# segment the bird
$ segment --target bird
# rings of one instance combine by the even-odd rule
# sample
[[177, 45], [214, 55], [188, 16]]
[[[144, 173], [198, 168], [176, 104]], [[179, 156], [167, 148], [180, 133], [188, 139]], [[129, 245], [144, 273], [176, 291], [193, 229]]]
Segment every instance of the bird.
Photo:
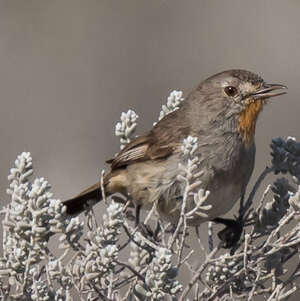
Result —
[[[257, 119], [262, 110], [271, 98], [285, 94], [287, 87], [281, 84], [270, 84], [264, 81], [262, 77], [250, 71], [239, 69], [233, 69], [218, 73], [206, 79], [193, 89], [181, 103], [178, 109], [170, 113], [163, 118], [147, 133], [132, 140], [113, 158], [107, 161], [111, 168], [110, 172], [103, 179], [103, 186], [106, 197], [117, 193], [121, 194], [136, 206], [136, 224], [140, 223], [139, 217], [141, 209], [150, 210], [154, 203], [161, 218], [174, 224], [178, 223], [184, 187], [178, 179], [179, 169], [179, 164], [183, 162], [181, 147], [184, 139], [189, 136], [196, 137], [198, 142], [197, 154], [200, 162], [197, 167], [202, 188], [211, 192], [203, 205], [209, 205], [210, 209], [205, 211], [206, 216], [197, 214], [189, 218], [188, 225], [197, 226], [207, 221], [213, 221], [224, 224], [238, 234], [226, 236], [231, 237], [232, 241], [225, 242], [229, 248], [239, 239], [241, 233], [241, 226], [234, 220], [222, 218], [244, 194], [254, 168], [256, 147], [255, 146], [255, 133]], [[101, 184], [97, 183], [74, 197], [65, 201], [67, 215], [74, 216], [82, 213], [90, 202], [96, 203], [102, 200]], [[193, 202], [187, 200], [187, 208], [193, 207]]]

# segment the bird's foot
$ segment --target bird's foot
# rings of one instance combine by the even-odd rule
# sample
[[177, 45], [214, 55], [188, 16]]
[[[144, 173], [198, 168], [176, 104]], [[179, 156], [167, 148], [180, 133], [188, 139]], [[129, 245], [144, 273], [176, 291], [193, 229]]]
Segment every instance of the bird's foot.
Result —
[[143, 223], [140, 223], [138, 226], [138, 228], [142, 235], [148, 239], [155, 242], [159, 242], [161, 241], [160, 234], [161, 230], [160, 225], [158, 222], [154, 230], [153, 229], [152, 230], [150, 226]]
[[231, 219], [217, 218], [213, 220], [213, 221], [217, 223], [221, 223], [225, 225], [226, 227], [217, 234], [219, 238], [223, 243], [223, 248], [233, 248], [239, 241], [240, 240], [243, 229], [243, 225], [240, 221]]

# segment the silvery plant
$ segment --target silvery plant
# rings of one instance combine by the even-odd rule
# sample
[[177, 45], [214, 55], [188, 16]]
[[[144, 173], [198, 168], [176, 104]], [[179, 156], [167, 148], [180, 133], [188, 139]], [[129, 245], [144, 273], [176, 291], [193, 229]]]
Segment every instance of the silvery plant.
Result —
[[[187, 222], [193, 214], [205, 215], [205, 211], [211, 208], [204, 203], [210, 192], [202, 189], [195, 171], [200, 159], [195, 155], [199, 141], [194, 137], [186, 137], [182, 145], [182, 155], [186, 162], [180, 165], [178, 178], [184, 186], [180, 217], [175, 226], [161, 220], [156, 211], [156, 204], [147, 212], [142, 225], [135, 227], [132, 217], [132, 204], [123, 199], [115, 197], [105, 201], [106, 209], [101, 218], [96, 218], [92, 209], [87, 210], [83, 218], [67, 218], [63, 203], [53, 197], [50, 185], [44, 178], [34, 178], [31, 153], [23, 153], [18, 156], [8, 176], [9, 186], [7, 190], [10, 199], [1, 210], [1, 217], [3, 234], [2, 251], [0, 261], [0, 300], [39, 300], [43, 301], [100, 300], [115, 301], [126, 300], [254, 300], [286, 300], [300, 288], [300, 263], [299, 258], [300, 236], [300, 143], [291, 137], [274, 139], [271, 143], [271, 161], [259, 177], [247, 198], [242, 198], [236, 218], [243, 224], [244, 228], [241, 239], [231, 250], [225, 249], [221, 234], [216, 239], [211, 222], [205, 235], [197, 228], [188, 227]], [[122, 148], [132, 139], [136, 128], [138, 116], [133, 110], [121, 114], [121, 120], [117, 123], [115, 131]], [[159, 120], [176, 109], [184, 99], [181, 91], [172, 91], [159, 116]], [[265, 190], [261, 190], [263, 181], [270, 174], [278, 175], [274, 183], [267, 185]], [[194, 199], [194, 208], [186, 207], [187, 197]]]

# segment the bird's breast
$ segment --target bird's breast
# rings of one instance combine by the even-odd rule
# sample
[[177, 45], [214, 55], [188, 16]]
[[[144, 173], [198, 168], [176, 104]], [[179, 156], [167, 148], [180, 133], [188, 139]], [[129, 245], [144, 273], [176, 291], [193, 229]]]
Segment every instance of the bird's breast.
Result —
[[244, 142], [248, 145], [250, 145], [254, 140], [255, 130], [256, 126], [256, 122], [260, 112], [262, 111], [263, 105], [263, 100], [257, 100], [253, 101], [249, 100], [249, 104], [246, 105], [246, 109], [239, 114], [238, 123], [238, 129], [243, 138]]

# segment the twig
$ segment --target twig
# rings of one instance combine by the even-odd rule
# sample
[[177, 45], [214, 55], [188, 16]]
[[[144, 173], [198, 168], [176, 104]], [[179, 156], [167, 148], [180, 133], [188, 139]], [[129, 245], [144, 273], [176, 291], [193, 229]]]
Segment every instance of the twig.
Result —
[[207, 253], [203, 244], [201, 240], [200, 235], [199, 228], [201, 227], [197, 226], [195, 227], [195, 231], [198, 243], [200, 248], [205, 255], [206, 257], [207, 255]]
[[250, 237], [249, 234], [247, 234], [245, 235], [244, 250], [244, 256], [243, 261], [245, 273], [248, 274], [247, 261], [248, 258], [247, 257], [248, 245]]
[[213, 224], [210, 220], [210, 222], [208, 222], [208, 240], [209, 250], [211, 253], [214, 247], [213, 236]]
[[269, 297], [267, 301], [271, 301], [274, 297], [279, 295], [280, 289], [282, 288], [282, 284], [278, 284], [272, 293]]
[[127, 268], [128, 269], [144, 283], [145, 283], [145, 278], [133, 268], [129, 265], [123, 262], [117, 261], [116, 262], [116, 263]]
[[185, 212], [186, 204], [188, 196], [189, 190], [189, 181], [187, 180], [186, 186], [184, 192], [181, 207], [181, 211], [179, 220], [173, 235], [172, 235], [168, 245], [169, 250], [170, 249], [172, 249], [174, 243], [177, 237], [181, 226], [183, 222], [185, 217], [184, 218]]
[[184, 246], [184, 242], [186, 238], [187, 230], [187, 226], [186, 217], [187, 216], [183, 215], [183, 234], [182, 232], [180, 243], [178, 251], [177, 249], [178, 255], [177, 267], [179, 267], [182, 263], [182, 255]]
[[[131, 234], [128, 228], [123, 223], [123, 228], [128, 236], [131, 240], [132, 241], [141, 248], [147, 250], [146, 248], [139, 243], [134, 239], [134, 235], [137, 231], [137, 229], [134, 229], [134, 230]], [[157, 245], [149, 240], [144, 236], [141, 233], [141, 236], [143, 240], [147, 245], [156, 250], [159, 250], [160, 245]]]
[[274, 167], [272, 166], [270, 167], [266, 167], [257, 180], [244, 206], [240, 208], [239, 213], [239, 219], [243, 219], [247, 211], [251, 206], [253, 202], [254, 197], [262, 182], [268, 174], [274, 171]]
[[113, 270], [111, 270], [109, 274], [109, 282], [107, 291], [107, 295], [108, 299], [112, 299], [113, 287]]
[[299, 286], [295, 286], [297, 285], [293, 286], [290, 290], [279, 296], [278, 300], [287, 300], [288, 297], [297, 291], [298, 291]]
[[257, 272], [256, 278], [253, 284], [253, 286], [250, 292], [248, 297], [248, 301], [251, 301], [256, 290], [257, 285], [259, 278], [260, 280], [261, 272], [261, 268], [259, 268]]
[[152, 207], [145, 219], [144, 222], [144, 223], [146, 226], [148, 222], [156, 209], [156, 203], [157, 202], [153, 203]]
[[209, 264], [209, 260], [214, 257], [216, 253], [220, 250], [221, 246], [221, 244], [219, 244], [207, 257], [204, 263], [197, 269], [195, 274], [190, 281], [182, 293], [179, 299], [177, 300], [182, 301], [184, 301], [187, 295], [198, 279], [203, 271], [207, 266]]
[[102, 200], [103, 199], [106, 205], [108, 205], [108, 204], [105, 192], [104, 183], [104, 178], [105, 170], [103, 170], [101, 171], [100, 184], [102, 196]]
[[293, 210], [292, 212], [287, 215], [286, 215], [280, 220], [279, 224], [271, 233], [268, 238], [265, 242], [262, 248], [263, 248], [270, 244], [271, 239], [280, 231], [282, 227], [286, 224], [294, 217], [295, 213]]

